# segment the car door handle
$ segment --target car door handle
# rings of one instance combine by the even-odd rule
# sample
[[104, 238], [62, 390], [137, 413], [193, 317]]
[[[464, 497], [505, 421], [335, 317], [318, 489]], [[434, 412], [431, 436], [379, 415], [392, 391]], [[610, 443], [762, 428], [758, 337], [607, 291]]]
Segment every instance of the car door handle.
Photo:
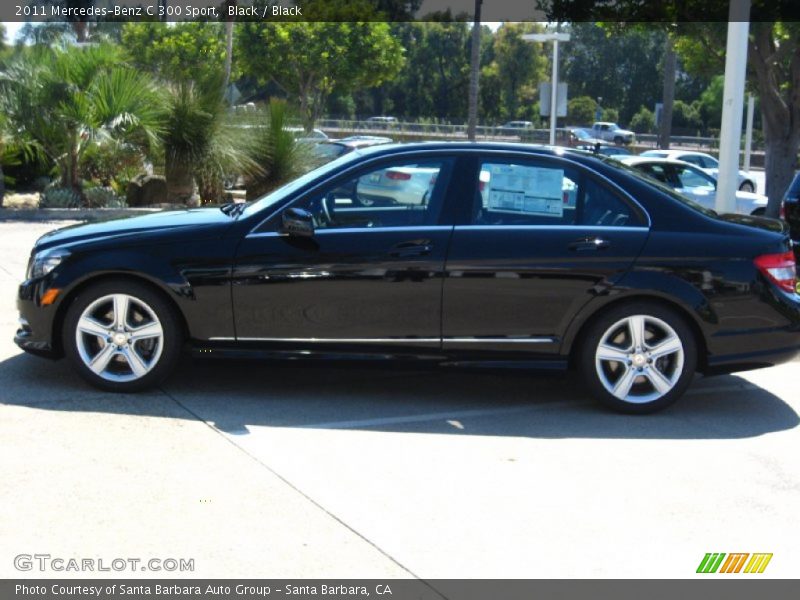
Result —
[[608, 248], [612, 245], [608, 240], [598, 237], [587, 237], [574, 241], [568, 245], [569, 250], [576, 251], [595, 251]]
[[390, 256], [399, 258], [428, 255], [432, 250], [432, 246], [429, 240], [416, 240], [412, 241], [399, 243], [392, 247], [389, 253]]

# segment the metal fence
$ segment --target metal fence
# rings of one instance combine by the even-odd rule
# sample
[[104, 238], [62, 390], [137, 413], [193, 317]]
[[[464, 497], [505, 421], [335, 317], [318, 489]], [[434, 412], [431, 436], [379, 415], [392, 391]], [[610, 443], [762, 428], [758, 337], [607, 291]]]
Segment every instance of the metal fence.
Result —
[[[379, 123], [362, 120], [324, 119], [317, 122], [317, 126], [327, 132], [335, 134], [350, 134], [387, 136], [402, 139], [467, 139], [466, 125], [434, 122], [409, 122], [401, 121], [389, 123]], [[500, 126], [477, 126], [476, 131], [476, 138], [485, 140], [508, 141], [522, 141], [538, 143], [549, 143], [549, 129], [539, 129], [535, 128], [517, 129]], [[674, 135], [670, 137], [672, 145], [707, 151], [717, 150], [719, 146], [719, 137], [709, 137]], [[636, 134], [636, 146], [656, 148], [658, 136], [654, 134]], [[754, 143], [753, 151], [763, 150]]]

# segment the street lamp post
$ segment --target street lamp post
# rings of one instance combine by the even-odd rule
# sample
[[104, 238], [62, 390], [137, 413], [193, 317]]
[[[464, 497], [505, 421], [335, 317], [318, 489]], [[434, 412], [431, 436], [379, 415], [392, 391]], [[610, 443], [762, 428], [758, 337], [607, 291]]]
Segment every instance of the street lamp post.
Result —
[[558, 87], [558, 60], [559, 42], [566, 42], [570, 40], [570, 35], [566, 33], [554, 32], [555, 33], [533, 34], [525, 34], [521, 37], [524, 41], [541, 42], [553, 41], [553, 53], [552, 76], [551, 91], [550, 114], [550, 145], [555, 145], [556, 133], [557, 111]]

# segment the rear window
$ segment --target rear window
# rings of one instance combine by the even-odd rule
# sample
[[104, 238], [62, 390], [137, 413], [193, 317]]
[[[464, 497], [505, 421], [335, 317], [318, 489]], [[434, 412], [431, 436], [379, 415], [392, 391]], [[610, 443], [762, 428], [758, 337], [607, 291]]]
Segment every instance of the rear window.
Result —
[[785, 195], [785, 200], [800, 200], [800, 171], [795, 176], [787, 191]]
[[604, 161], [608, 164], [623, 171], [646, 184], [656, 187], [659, 191], [688, 206], [706, 215], [715, 217], [719, 216], [716, 212], [706, 208], [684, 196], [678, 193], [668, 185], [630, 166], [618, 161], [611, 157], [604, 157], [598, 156], [597, 158]]

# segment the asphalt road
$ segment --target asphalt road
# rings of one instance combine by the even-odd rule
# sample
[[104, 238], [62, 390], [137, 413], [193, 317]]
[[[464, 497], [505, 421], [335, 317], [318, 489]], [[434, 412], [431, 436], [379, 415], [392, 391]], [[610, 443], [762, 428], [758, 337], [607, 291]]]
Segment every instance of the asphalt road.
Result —
[[[762, 577], [796, 577], [800, 556], [800, 460], [798, 362], [771, 369], [697, 381], [682, 402], [669, 411], [646, 417], [619, 416], [596, 407], [571, 377], [535, 376], [521, 371], [480, 373], [440, 369], [352, 368], [299, 364], [186, 361], [160, 390], [138, 395], [110, 395], [86, 387], [63, 362], [51, 362], [22, 354], [11, 341], [16, 325], [14, 297], [32, 242], [53, 224], [0, 223], [0, 462], [0, 577], [34, 576], [357, 577], [482, 578], [691, 577], [706, 552], [769, 552], [775, 555]], [[93, 573], [16, 571], [13, 557], [37, 552], [65, 558], [195, 559], [192, 573]]]

